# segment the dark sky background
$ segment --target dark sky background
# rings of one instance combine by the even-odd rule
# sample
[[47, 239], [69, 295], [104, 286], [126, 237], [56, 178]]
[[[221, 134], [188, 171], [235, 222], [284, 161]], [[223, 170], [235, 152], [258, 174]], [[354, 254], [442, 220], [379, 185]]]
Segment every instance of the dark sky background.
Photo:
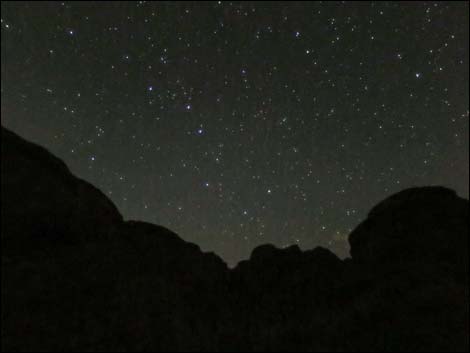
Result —
[[357, 2], [271, 3], [263, 2], [157, 3], [143, 2], [65, 2], [25, 3], [1, 2], [1, 123], [27, 139], [41, 144], [65, 161], [74, 173], [96, 185], [114, 201], [126, 219], [138, 219], [164, 225], [205, 249], [217, 252], [230, 264], [247, 257], [253, 248], [263, 242], [283, 246], [297, 244], [304, 249], [325, 245], [342, 257], [348, 254], [347, 235], [379, 200], [409, 186], [439, 184], [455, 188], [461, 196], [469, 197], [469, 2]]

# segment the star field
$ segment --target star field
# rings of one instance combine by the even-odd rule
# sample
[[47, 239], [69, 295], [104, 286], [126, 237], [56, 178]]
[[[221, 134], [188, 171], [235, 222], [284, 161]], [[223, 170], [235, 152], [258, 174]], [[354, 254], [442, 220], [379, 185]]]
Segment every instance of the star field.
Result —
[[330, 248], [342, 257], [348, 254], [347, 235], [378, 201], [404, 188], [417, 185], [446, 185], [468, 198], [469, 159], [468, 2], [311, 2], [177, 2], [137, 2], [20, 2], [2, 2], [1, 28], [2, 72], [1, 107], [2, 124], [30, 140], [42, 144], [66, 162], [73, 173], [93, 183], [112, 199], [126, 219], [139, 219], [166, 226], [207, 251], [215, 251], [231, 265], [248, 256], [254, 247], [267, 242], [280, 246], [296, 244], [305, 249], [320, 245]]

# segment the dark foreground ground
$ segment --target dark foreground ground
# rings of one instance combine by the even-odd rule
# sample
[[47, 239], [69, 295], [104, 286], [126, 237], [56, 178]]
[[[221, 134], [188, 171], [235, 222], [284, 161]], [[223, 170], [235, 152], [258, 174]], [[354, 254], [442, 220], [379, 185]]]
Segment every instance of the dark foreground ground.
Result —
[[468, 216], [468, 200], [460, 198], [451, 190], [440, 187], [427, 187], [407, 189], [386, 199], [371, 210], [367, 219], [350, 234], [351, 259], [341, 260], [327, 249], [319, 248], [303, 252], [295, 246], [280, 250], [268, 244], [256, 248], [249, 259], [231, 270], [216, 255], [201, 252], [198, 246], [184, 241], [171, 231], [156, 225], [139, 222], [125, 222], [113, 204], [96, 188], [71, 174], [64, 163], [42, 148], [26, 141], [2, 127], [1, 138], [1, 346], [2, 351], [365, 351], [469, 351]]

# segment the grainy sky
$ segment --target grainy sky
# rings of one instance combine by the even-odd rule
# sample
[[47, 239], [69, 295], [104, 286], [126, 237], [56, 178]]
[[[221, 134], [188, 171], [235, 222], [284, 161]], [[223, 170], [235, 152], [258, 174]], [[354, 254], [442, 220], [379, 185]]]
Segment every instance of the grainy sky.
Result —
[[297, 244], [304, 249], [319, 245], [328, 247], [341, 256], [348, 255], [347, 234], [362, 220], [373, 205], [393, 193], [409, 186], [437, 184], [449, 186], [468, 198], [469, 158], [469, 2], [200, 2], [142, 2], [1, 2], [1, 123], [29, 140], [42, 144], [66, 162], [73, 172], [106, 192], [127, 219], [138, 219], [164, 225], [207, 250], [215, 251], [232, 265], [264, 242], [282, 246]]

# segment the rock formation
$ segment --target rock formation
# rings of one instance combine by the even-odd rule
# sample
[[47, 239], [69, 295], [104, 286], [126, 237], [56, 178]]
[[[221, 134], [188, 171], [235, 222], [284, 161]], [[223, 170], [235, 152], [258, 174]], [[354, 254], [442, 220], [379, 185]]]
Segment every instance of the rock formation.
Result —
[[63, 162], [45, 150], [2, 128], [1, 137], [1, 239], [2, 243], [1, 296], [1, 350], [9, 351], [305, 351], [469, 351], [468, 264], [468, 201], [458, 197], [452, 190], [440, 187], [426, 187], [407, 189], [379, 203], [350, 235], [351, 259], [341, 260], [328, 250], [321, 248], [304, 251], [295, 246], [284, 249], [264, 245], [254, 249], [250, 259], [230, 270], [217, 255], [202, 252], [197, 245], [186, 242], [168, 229], [143, 222], [124, 221], [116, 208], [106, 196], [90, 184], [73, 176]]

